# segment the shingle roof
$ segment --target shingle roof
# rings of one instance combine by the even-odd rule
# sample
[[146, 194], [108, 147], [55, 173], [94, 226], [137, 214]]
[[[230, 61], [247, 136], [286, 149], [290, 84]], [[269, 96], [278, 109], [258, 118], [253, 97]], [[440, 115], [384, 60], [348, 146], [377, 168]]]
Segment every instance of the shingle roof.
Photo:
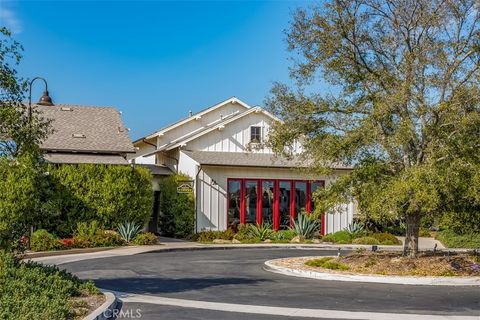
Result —
[[44, 106], [36, 105], [34, 108], [40, 112], [40, 117], [52, 119], [52, 125], [54, 132], [42, 143], [41, 148], [45, 150], [72, 151], [114, 153], [133, 153], [135, 150], [122, 121], [119, 113], [114, 107], [102, 107], [67, 105], [61, 104], [53, 106]]
[[48, 153], [44, 155], [44, 159], [50, 163], [71, 164], [124, 164], [125, 166], [129, 162], [119, 155], [109, 154], [87, 154], [65, 153]]
[[[182, 152], [202, 165], [234, 166], [255, 167], [291, 168], [299, 168], [306, 167], [309, 165], [297, 158], [289, 159], [278, 157], [272, 154], [236, 152], [221, 152], [199, 151], [192, 151], [182, 150]], [[332, 168], [335, 169], [351, 169], [351, 168], [339, 165]]]

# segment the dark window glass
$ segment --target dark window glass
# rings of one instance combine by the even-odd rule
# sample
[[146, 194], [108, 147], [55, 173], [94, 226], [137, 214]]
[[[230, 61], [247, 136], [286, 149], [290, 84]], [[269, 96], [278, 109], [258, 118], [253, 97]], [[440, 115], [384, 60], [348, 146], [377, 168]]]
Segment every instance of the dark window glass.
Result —
[[279, 184], [279, 229], [288, 229], [290, 226], [290, 211], [291, 185], [290, 181], [280, 181]]
[[261, 127], [257, 126], [252, 126], [251, 129], [251, 142], [261, 142]]
[[246, 198], [245, 219], [245, 223], [251, 223], [256, 224], [257, 204], [258, 204], [257, 199], [258, 188], [257, 181], [246, 181], [246, 195], [245, 193]]
[[314, 195], [317, 190], [323, 186], [321, 182], [317, 181], [311, 183], [311, 195], [312, 193], [311, 200], [311, 212], [314, 212], [315, 206]]
[[240, 214], [241, 192], [241, 180], [229, 180], [228, 191], [228, 197], [229, 201], [228, 206], [228, 221], [229, 227], [234, 227], [240, 223]]
[[274, 196], [274, 182], [272, 181], [262, 181], [262, 223], [273, 225], [273, 216]]
[[307, 183], [305, 182], [295, 182], [295, 216], [297, 216], [301, 211], [305, 209], [306, 205], [307, 195]]

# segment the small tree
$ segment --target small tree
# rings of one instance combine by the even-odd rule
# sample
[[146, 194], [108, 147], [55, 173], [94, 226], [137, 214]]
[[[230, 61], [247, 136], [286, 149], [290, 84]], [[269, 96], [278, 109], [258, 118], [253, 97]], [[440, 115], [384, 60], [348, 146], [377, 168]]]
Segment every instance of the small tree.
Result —
[[[354, 166], [352, 173], [339, 179], [322, 193], [318, 212], [329, 209], [353, 196], [358, 201], [362, 213], [378, 219], [403, 218], [407, 226], [405, 252], [413, 256], [417, 253], [420, 218], [429, 215], [439, 215], [459, 199], [459, 193], [451, 190], [468, 190], [462, 197], [462, 202], [478, 210], [480, 204], [478, 175], [480, 159], [480, 89], [479, 85], [480, 53], [479, 9], [475, 1], [429, 0], [395, 1], [391, 0], [331, 0], [318, 7], [297, 10], [287, 37], [289, 49], [299, 54], [290, 76], [295, 80], [295, 90], [278, 83], [273, 87], [271, 96], [267, 102], [271, 110], [284, 121], [273, 126], [268, 142], [276, 152], [289, 155], [296, 140], [303, 140], [303, 155], [314, 159], [313, 169], [326, 174], [332, 165], [342, 163]], [[331, 94], [318, 94], [311, 86], [320, 74], [332, 85]], [[460, 186], [451, 185], [453, 177]]]

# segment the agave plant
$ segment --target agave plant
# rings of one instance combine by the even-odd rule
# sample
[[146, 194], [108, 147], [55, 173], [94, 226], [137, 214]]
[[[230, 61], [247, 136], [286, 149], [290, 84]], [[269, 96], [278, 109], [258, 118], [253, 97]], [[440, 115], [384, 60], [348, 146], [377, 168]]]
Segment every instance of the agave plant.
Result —
[[362, 224], [357, 221], [354, 221], [346, 227], [345, 230], [346, 231], [352, 236], [358, 235], [359, 234], [363, 232], [364, 228], [363, 224]]
[[293, 224], [293, 229], [297, 235], [301, 236], [305, 239], [312, 239], [315, 235], [319, 233], [321, 227], [321, 223], [311, 215], [308, 215], [304, 213], [300, 213], [296, 219]]
[[141, 226], [133, 222], [124, 222], [126, 223], [119, 224], [117, 229], [119, 233], [124, 240], [129, 243], [137, 235], [140, 230]]
[[274, 229], [273, 231], [272, 226], [273, 225], [266, 223], [262, 224], [252, 225], [249, 228], [250, 237], [259, 239], [262, 241], [273, 238], [275, 235]]

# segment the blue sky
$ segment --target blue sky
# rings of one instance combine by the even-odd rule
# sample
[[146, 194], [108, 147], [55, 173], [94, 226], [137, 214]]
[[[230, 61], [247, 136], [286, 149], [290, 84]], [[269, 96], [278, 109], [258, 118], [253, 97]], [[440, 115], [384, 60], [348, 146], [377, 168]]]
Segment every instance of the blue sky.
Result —
[[[137, 138], [186, 116], [190, 109], [195, 112], [230, 97], [235, 96], [252, 105], [262, 105], [274, 81], [288, 81], [289, 54], [286, 50], [285, 36], [283, 30], [287, 28], [294, 9], [306, 3], [280, 1], [272, 2], [222, 1], [218, 2], [110, 1], [0, 1], [0, 24], [9, 26], [13, 30], [15, 38], [24, 45], [24, 59], [19, 68], [20, 74], [25, 77], [43, 76], [48, 80], [50, 92], [54, 102], [86, 105], [115, 106], [121, 110], [127, 127], [131, 128], [131, 138]], [[42, 86], [39, 82], [34, 89], [34, 101], [41, 95]]]

